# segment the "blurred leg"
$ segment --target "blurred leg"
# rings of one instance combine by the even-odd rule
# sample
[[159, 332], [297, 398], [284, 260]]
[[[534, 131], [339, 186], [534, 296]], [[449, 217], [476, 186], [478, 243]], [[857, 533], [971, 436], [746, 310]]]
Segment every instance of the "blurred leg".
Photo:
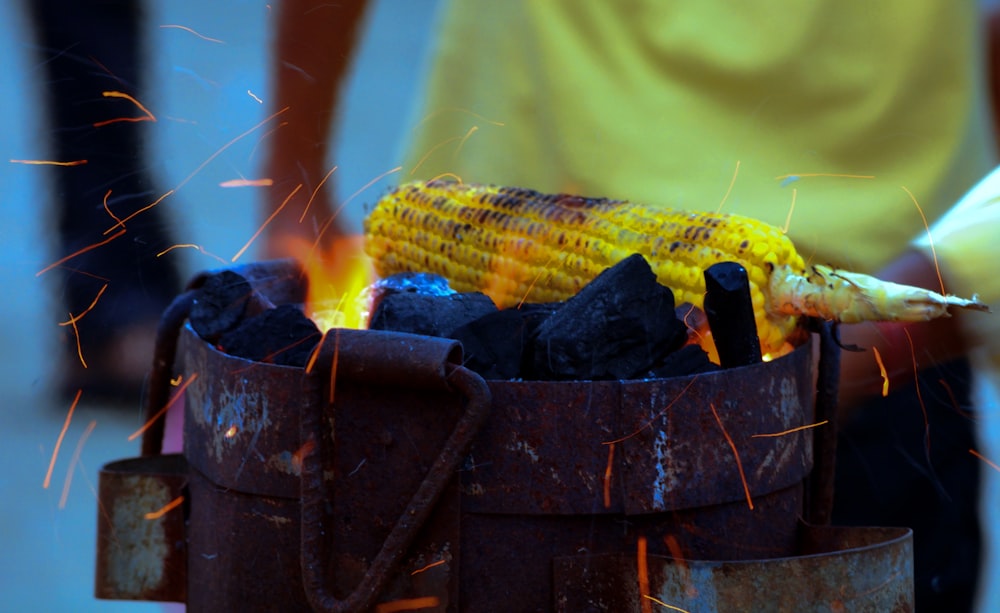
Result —
[[[142, 135], [146, 122], [117, 121], [101, 126], [106, 121], [124, 117], [140, 117], [144, 113], [126, 98], [104, 96], [103, 92], [122, 92], [142, 102], [141, 4], [135, 0], [33, 0], [29, 3], [45, 77], [52, 158], [62, 161], [87, 160], [87, 164], [53, 169], [58, 239], [58, 258], [108, 238], [104, 232], [116, 224], [106, 208], [122, 219], [158, 198], [146, 161]], [[68, 385], [133, 401], [140, 374], [151, 362], [151, 353], [140, 355], [151, 344], [151, 325], [179, 288], [179, 275], [172, 265], [155, 255], [173, 243], [163, 209], [156, 207], [127, 222], [124, 235], [63, 265], [62, 320], [86, 310], [106, 283], [107, 287], [94, 309], [78, 322], [82, 350], [90, 368], [80, 369], [71, 330], [67, 327]]]

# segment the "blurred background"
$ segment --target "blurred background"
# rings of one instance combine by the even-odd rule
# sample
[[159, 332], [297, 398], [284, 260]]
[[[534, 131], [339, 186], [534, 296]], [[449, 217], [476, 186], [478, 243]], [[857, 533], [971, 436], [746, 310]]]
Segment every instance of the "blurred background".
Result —
[[[0, 286], [10, 293], [0, 303], [0, 353], [4, 356], [0, 373], [0, 467], [0, 611], [162, 611], [160, 604], [97, 601], [93, 597], [97, 470], [108, 461], [139, 455], [139, 444], [126, 439], [142, 425], [141, 406], [110, 408], [84, 394], [68, 428], [46, 489], [42, 486], [71, 400], [59, 392], [56, 374], [62, 354], [57, 297], [62, 289], [56, 274], [39, 272], [66, 254], [55, 241], [51, 167], [14, 162], [48, 159], [46, 119], [40, 111], [45, 81], [44, 50], [32, 39], [25, 2], [9, 2], [0, 27], [0, 55], [6, 62], [0, 77], [0, 116], [6, 120], [0, 142]], [[221, 187], [226, 180], [260, 178], [261, 142], [272, 125], [251, 130], [269, 115], [269, 60], [274, 23], [271, 5], [261, 0], [218, 0], [211, 2], [149, 2], [141, 29], [150, 53], [142, 102], [158, 120], [146, 126], [151, 170], [163, 190], [182, 185], [161, 207], [178, 242], [193, 246], [176, 249], [162, 257], [175, 258], [184, 281], [197, 271], [227, 265], [261, 225], [260, 196], [253, 187]], [[349, 229], [357, 231], [365, 210], [398, 176], [372, 181], [397, 165], [399, 140], [418, 119], [410, 111], [439, 0], [375, 1], [368, 16], [337, 130], [340, 136], [333, 156], [338, 165], [335, 203], [361, 191], [343, 212]], [[986, 501], [998, 499], [997, 472], [987, 468]], [[1000, 608], [995, 586], [982, 610]], [[259, 259], [257, 245], [251, 245], [239, 261]], [[991, 506], [983, 521], [997, 521]], [[997, 574], [991, 562], [985, 584]], [[990, 432], [989, 438], [1000, 441], [1000, 432]]]
[[[43, 137], [48, 129], [40, 108], [45, 75], [41, 50], [33, 39], [24, 3], [6, 2], [5, 18], [0, 21], [0, 56], [6, 59], [0, 78], [0, 115], [7, 120], [0, 137], [0, 285], [10, 292], [0, 304], [0, 351], [3, 357], [0, 373], [0, 467], [0, 611], [155, 611], [164, 608], [160, 604], [100, 601], [92, 598], [97, 505], [95, 498], [98, 471], [105, 462], [139, 455], [139, 441], [127, 442], [127, 437], [142, 425], [141, 406], [109, 408], [83, 395], [67, 431], [47, 489], [42, 489], [50, 459], [72, 399], [58, 393], [55, 371], [62, 355], [57, 297], [62, 289], [54, 273], [35, 274], [67, 253], [57, 251], [51, 195], [53, 168], [8, 161], [51, 159]], [[268, 117], [269, 57], [274, 18], [269, 3], [253, 0], [221, 0], [210, 2], [148, 2], [142, 32], [149, 37], [148, 90], [139, 100], [158, 120], [145, 126], [152, 150], [147, 160], [162, 191], [179, 185], [223, 146]], [[339, 129], [337, 197], [345, 199], [396, 165], [397, 139], [411, 123], [410, 107], [437, 0], [377, 1], [373, 3], [349, 85]], [[178, 242], [202, 247], [176, 249], [162, 257], [178, 258], [185, 282], [196, 271], [223, 266], [246, 244], [263, 221], [257, 187], [221, 188], [222, 181], [258, 178], [263, 154], [259, 142], [273, 126], [256, 129], [211, 160], [161, 206]], [[344, 211], [349, 226], [357, 231], [366, 204], [374, 203], [393, 177], [371, 184]], [[254, 245], [238, 261], [258, 259]], [[72, 477], [65, 500], [61, 501], [69, 473]]]

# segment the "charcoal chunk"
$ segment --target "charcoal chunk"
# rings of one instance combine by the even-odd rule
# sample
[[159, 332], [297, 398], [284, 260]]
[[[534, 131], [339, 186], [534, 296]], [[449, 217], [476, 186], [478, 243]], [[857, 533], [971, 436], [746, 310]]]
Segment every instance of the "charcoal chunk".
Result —
[[430, 295], [410, 293], [395, 293], [384, 296], [374, 311], [369, 324], [369, 329], [405, 332], [431, 336], [450, 337], [454, 330], [486, 314], [496, 312], [497, 308], [490, 298], [480, 293], [469, 293], [442, 295]]
[[321, 334], [315, 323], [311, 320], [295, 305], [282, 305], [248, 318], [235, 328], [223, 334], [218, 344], [220, 349], [232, 355], [262, 362], [301, 367], [305, 366], [312, 352], [321, 339]]
[[461, 342], [463, 347], [464, 365], [484, 378], [490, 380], [514, 379], [520, 377], [525, 334], [527, 323], [521, 313], [515, 309], [507, 309], [485, 315], [454, 330], [450, 337]]
[[376, 281], [371, 287], [371, 308], [373, 313], [377, 310], [383, 299], [387, 296], [395, 294], [417, 294], [433, 296], [445, 296], [457, 293], [450, 286], [446, 278], [432, 273], [416, 272], [404, 272], [391, 275]]
[[712, 334], [722, 367], [731, 368], [759, 363], [762, 359], [747, 271], [737, 262], [720, 262], [709, 267], [704, 273], [706, 292], [704, 299], [704, 309]]
[[607, 269], [539, 326], [532, 347], [533, 374], [542, 379], [573, 380], [602, 379], [625, 379], [643, 376], [668, 353], [680, 347], [686, 340], [686, 327], [676, 318], [672, 291], [659, 284], [649, 265], [641, 255], [636, 254]]
[[645, 376], [649, 378], [666, 378], [677, 377], [714, 372], [722, 369], [711, 361], [707, 353], [698, 345], [690, 344], [668, 354]]
[[229, 270], [224, 270], [207, 277], [201, 287], [197, 290], [189, 317], [190, 324], [203, 340], [214, 343], [226, 332], [236, 327], [243, 319], [247, 303], [252, 292], [251, 284], [242, 276]]

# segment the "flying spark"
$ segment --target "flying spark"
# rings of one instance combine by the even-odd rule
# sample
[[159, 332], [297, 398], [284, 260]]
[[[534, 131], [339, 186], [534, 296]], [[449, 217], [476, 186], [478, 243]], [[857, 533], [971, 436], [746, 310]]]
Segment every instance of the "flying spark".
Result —
[[76, 353], [81, 364], [84, 369], [89, 368], [85, 360], [82, 349], [82, 345], [77, 322], [72, 313], [70, 311], [69, 315], [70, 317], [69, 322], [72, 329], [76, 347]]
[[313, 191], [299, 219], [299, 223], [302, 223], [305, 219], [308, 212], [315, 198], [329, 178], [338, 167], [337, 165], [334, 165], [324, 176]]
[[749, 509], [753, 511], [754, 507], [740, 456], [733, 440], [725, 428], [717, 411], [713, 403], [709, 403], [709, 405], [714, 417], [733, 453], [737, 466]]
[[224, 188], [243, 187], [268, 187], [273, 185], [273, 179], [267, 178], [263, 178], [259, 179], [234, 179], [221, 182], [219, 186]]
[[793, 188], [791, 202], [784, 226], [782, 230], [782, 234], [787, 234], [788, 230], [789, 230], [792, 217], [795, 207], [797, 195], [797, 189]]
[[988, 459], [980, 453], [970, 448], [969, 451], [970, 454], [984, 462], [989, 466], [1000, 473], [1000, 465]]
[[59, 322], [58, 326], [73, 326], [95, 307], [101, 297], [108, 287], [108, 283], [104, 283], [104, 284], [88, 307], [78, 315], [74, 315], [70, 314], [70, 319], [64, 322]]
[[[124, 227], [125, 222], [127, 222], [158, 205], [164, 200], [175, 192], [175, 189], [171, 189], [157, 198], [155, 201], [137, 210], [123, 219], [120, 219], [118, 223], [105, 230], [104, 234], [108, 234], [118, 227]], [[119, 233], [124, 233], [124, 229]]]
[[80, 160], [66, 161], [38, 160], [21, 159], [9, 159], [10, 163], [29, 165], [48, 165], [66, 167], [78, 166], [89, 163], [85, 158]]
[[411, 576], [419, 574], [425, 572], [430, 569], [444, 564], [447, 562], [445, 559], [441, 559], [434, 562], [430, 563], [423, 567], [415, 570], [411, 572]]
[[403, 599], [377, 604], [375, 607], [375, 613], [395, 613], [401, 611], [408, 611], [436, 607], [440, 605], [440, 599], [435, 596], [416, 597], [415, 598]]
[[875, 175], [865, 175], [836, 173], [791, 173], [775, 177], [775, 180], [790, 181], [798, 180], [802, 178], [815, 177], [846, 178], [855, 179], [875, 179]]
[[637, 567], [638, 585], [639, 593], [642, 599], [640, 604], [642, 613], [652, 613], [651, 603], [648, 599], [650, 590], [647, 555], [647, 540], [645, 536], [640, 536], [637, 541]]
[[167, 412], [170, 407], [181, 397], [188, 386], [198, 378], [198, 373], [192, 373], [184, 382], [181, 386], [177, 388], [164, 406], [136, 431], [126, 439], [130, 442], [139, 437]]
[[191, 28], [186, 26], [173, 24], [165, 24], [158, 26], [162, 29], [179, 29], [190, 33], [206, 41], [221, 44], [226, 44], [221, 40], [203, 35]]
[[160, 257], [176, 249], [183, 248], [190, 248], [195, 249], [201, 253], [215, 259], [216, 260], [223, 264], [227, 264], [225, 259], [208, 251], [201, 246], [196, 244], [177, 244], [171, 246], [164, 250], [156, 254], [156, 257]]
[[120, 227], [125, 230], [124, 222], [112, 212], [108, 204], [108, 200], [113, 190], [108, 189], [103, 199], [103, 205], [104, 209], [112, 219], [114, 219], [117, 223], [115, 227]]
[[288, 203], [303, 186], [300, 182], [267, 219], [263, 223], [238, 252], [232, 257], [231, 262], [236, 262], [258, 237], [264, 230], [283, 209]]
[[73, 475], [78, 464], [83, 447], [90, 435], [96, 427], [96, 420], [92, 420], [87, 427], [79, 439], [73, 453], [66, 476], [58, 507], [61, 509], [65, 508], [70, 488], [72, 481]]
[[181, 505], [184, 501], [184, 496], [178, 496], [158, 510], [151, 512], [144, 513], [144, 518], [147, 520], [153, 520], [161, 518], [167, 513]]
[[880, 371], [880, 375], [883, 381], [882, 390], [882, 397], [887, 397], [889, 392], [889, 379], [885, 365], [881, 355], [876, 346], [872, 346], [873, 354]]
[[652, 596], [648, 595], [644, 595], [644, 599], [645, 598], [655, 603], [672, 611], [677, 611], [681, 613], [689, 613], [689, 611], [685, 609], [668, 604]]
[[123, 229], [108, 238], [83, 248], [75, 252], [60, 259], [39, 271], [34, 275], [38, 277], [47, 272], [82, 254], [104, 245], [116, 239], [125, 234], [126, 231]]
[[611, 482], [615, 444], [613, 443], [608, 446], [609, 448], [608, 459], [603, 478], [603, 497], [604, 507], [607, 509], [611, 507]]
[[671, 409], [674, 404], [680, 400], [699, 377], [696, 374], [691, 380], [664, 408], [645, 423], [633, 432], [629, 434], [613, 440], [601, 442], [603, 444], [608, 445], [624, 441], [637, 435], [643, 430], [652, 426], [654, 421], [667, 413]]
[[797, 432], [822, 426], [827, 424], [830, 420], [823, 420], [823, 421], [811, 424], [804, 425], [779, 432], [773, 433], [751, 435], [751, 438], [761, 438], [780, 437]]
[[721, 211], [724, 205], [728, 199], [737, 179], [738, 174], [740, 167], [741, 162], [737, 160], [733, 174], [729, 185], [717, 209], [717, 212]]
[[93, 123], [93, 127], [101, 127], [112, 124], [122, 122], [135, 122], [148, 121], [157, 122], [155, 116], [142, 104], [132, 96], [126, 93], [118, 91], [103, 91], [102, 96], [108, 98], [116, 98], [125, 99], [131, 102], [141, 110], [145, 114], [141, 117], [121, 117]]
[[49, 487], [54, 466], [62, 443], [71, 421], [73, 414], [82, 394], [82, 389], [77, 391], [71, 404], [51, 456], [50, 463], [43, 482], [43, 490]]
[[904, 186], [900, 186], [910, 198], [919, 213], [926, 232], [940, 288], [941, 294], [947, 294], [944, 283], [942, 274], [940, 268], [938, 259], [927, 219], [922, 208], [916, 198], [910, 190]]

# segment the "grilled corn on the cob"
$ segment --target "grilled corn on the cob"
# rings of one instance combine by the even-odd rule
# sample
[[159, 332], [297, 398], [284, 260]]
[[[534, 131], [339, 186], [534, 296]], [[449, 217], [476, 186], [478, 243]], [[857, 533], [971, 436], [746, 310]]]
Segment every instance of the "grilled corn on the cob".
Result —
[[748, 271], [753, 305], [763, 353], [779, 353], [801, 314], [849, 323], [873, 320], [919, 321], [947, 315], [947, 306], [987, 309], [974, 298], [967, 300], [817, 265], [807, 266], [788, 237], [779, 228], [739, 215], [667, 210], [624, 201], [542, 193], [520, 188], [433, 181], [404, 184], [382, 198], [365, 222], [366, 248], [381, 276], [408, 271], [432, 272], [446, 277], [457, 291], [483, 291], [502, 307], [528, 302], [558, 301], [570, 297], [603, 270], [636, 252], [647, 258], [662, 285], [672, 288], [677, 303], [688, 302], [700, 307], [705, 290], [703, 271], [716, 262], [737, 261]]

